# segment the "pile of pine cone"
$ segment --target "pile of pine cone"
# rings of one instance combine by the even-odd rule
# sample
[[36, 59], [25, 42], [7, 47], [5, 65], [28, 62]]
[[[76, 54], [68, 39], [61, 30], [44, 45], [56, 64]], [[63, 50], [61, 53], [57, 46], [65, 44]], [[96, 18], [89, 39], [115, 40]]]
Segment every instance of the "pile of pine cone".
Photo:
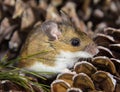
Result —
[[120, 90], [120, 29], [107, 28], [106, 30], [105, 28], [104, 34], [97, 34], [96, 38], [95, 36], [95, 41], [98, 45], [99, 53], [94, 57], [91, 60], [87, 61], [80, 61], [74, 65], [74, 67], [73, 71], [67, 73], [59, 74], [56, 79], [51, 85], [51, 92], [119, 92]]
[[[55, 20], [59, 22], [61, 21], [61, 16], [60, 18], [59, 14], [61, 10], [68, 14], [71, 20], [76, 26], [78, 28], [82, 31], [86, 32], [96, 43], [97, 44], [100, 51], [95, 57], [88, 61], [81, 61], [75, 64], [74, 69], [69, 73], [62, 74], [58, 75], [56, 80], [51, 84], [51, 91], [54, 92], [119, 92], [120, 88], [120, 33], [120, 1], [118, 0], [0, 0], [0, 60], [5, 56], [7, 56], [9, 61], [10, 60], [19, 56], [19, 53], [21, 48], [27, 36], [31, 30], [39, 25], [44, 21], [50, 19]], [[1, 79], [0, 87], [1, 85], [0, 90], [4, 90], [5, 89], [7, 85], [11, 91], [15, 85], [15, 84], [9, 81], [5, 82], [4, 84], [2, 80]], [[17, 84], [15, 90], [19, 89]], [[35, 92], [43, 92], [40, 90], [36, 91], [35, 89]], [[11, 88], [8, 84], [13, 85]], [[112, 27], [113, 28], [108, 28], [108, 27]]]

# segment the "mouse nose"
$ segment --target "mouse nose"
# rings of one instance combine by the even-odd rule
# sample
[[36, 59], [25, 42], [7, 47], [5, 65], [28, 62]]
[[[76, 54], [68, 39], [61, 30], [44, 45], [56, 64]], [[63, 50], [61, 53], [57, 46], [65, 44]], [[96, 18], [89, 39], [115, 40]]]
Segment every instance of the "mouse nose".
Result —
[[84, 50], [90, 54], [94, 56], [95, 55], [99, 52], [99, 51], [96, 44], [94, 43], [90, 43], [92, 44], [87, 45]]

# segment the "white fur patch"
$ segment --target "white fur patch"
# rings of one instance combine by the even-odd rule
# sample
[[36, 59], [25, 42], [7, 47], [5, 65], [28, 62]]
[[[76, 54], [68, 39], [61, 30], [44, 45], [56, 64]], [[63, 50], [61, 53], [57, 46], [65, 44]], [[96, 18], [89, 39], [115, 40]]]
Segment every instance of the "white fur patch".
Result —
[[44, 64], [39, 61], [33, 64], [32, 66], [27, 68], [29, 70], [35, 71], [38, 72], [51, 72], [58, 73], [63, 72], [69, 67], [73, 67], [74, 63], [78, 61], [80, 57], [81, 58], [88, 58], [93, 56], [91, 55], [86, 52], [81, 51], [77, 52], [71, 52], [61, 51], [59, 55], [56, 55], [56, 59], [55, 64], [54, 66], [49, 66]]

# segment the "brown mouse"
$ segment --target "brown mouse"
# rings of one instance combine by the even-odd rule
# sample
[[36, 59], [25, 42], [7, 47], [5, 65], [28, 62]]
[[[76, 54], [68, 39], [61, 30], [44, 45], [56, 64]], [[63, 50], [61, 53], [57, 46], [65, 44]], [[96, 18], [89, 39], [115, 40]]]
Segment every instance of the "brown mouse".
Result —
[[[67, 69], [73, 67], [74, 63], [78, 61], [81, 58], [89, 58], [96, 54], [98, 51], [95, 44], [94, 43], [85, 33], [79, 30], [73, 26], [68, 24], [62, 23], [58, 23], [54, 21], [50, 20], [46, 20], [48, 21], [43, 22], [40, 27], [33, 29], [33, 30], [29, 35], [22, 49], [21, 53], [21, 57], [25, 58], [23, 59], [19, 62], [18, 66], [31, 71], [42, 72], [49, 72], [58, 73], [63, 72]], [[32, 57], [26, 58], [28, 56], [30, 56]], [[37, 54], [37, 53], [41, 53], [42, 54]], [[34, 55], [32, 56], [30, 55]], [[92, 52], [93, 51], [95, 52]]]

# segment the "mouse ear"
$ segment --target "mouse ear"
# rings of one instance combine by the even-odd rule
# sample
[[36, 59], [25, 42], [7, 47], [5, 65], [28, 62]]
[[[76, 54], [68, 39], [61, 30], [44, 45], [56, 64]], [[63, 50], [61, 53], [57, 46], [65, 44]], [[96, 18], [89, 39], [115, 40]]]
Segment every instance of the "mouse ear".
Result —
[[57, 40], [58, 38], [61, 34], [60, 29], [59, 31], [58, 24], [57, 23], [51, 20], [46, 20], [48, 21], [43, 22], [41, 26], [41, 30], [48, 36], [49, 40]]
[[60, 10], [62, 20], [63, 24], [70, 25], [68, 26], [73, 26], [73, 24], [71, 20], [71, 19], [67, 13], [62, 10]]

